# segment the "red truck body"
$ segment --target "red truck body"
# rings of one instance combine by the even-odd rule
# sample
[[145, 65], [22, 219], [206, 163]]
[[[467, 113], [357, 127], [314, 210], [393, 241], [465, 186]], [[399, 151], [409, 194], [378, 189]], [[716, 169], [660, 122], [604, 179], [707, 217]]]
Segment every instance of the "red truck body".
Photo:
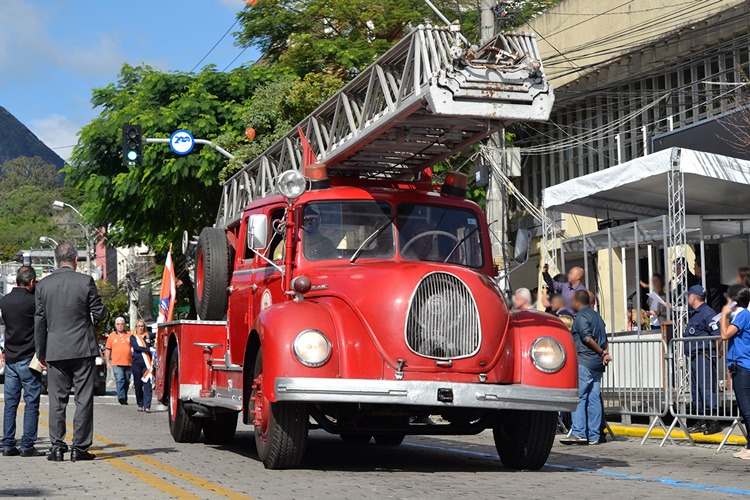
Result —
[[[426, 177], [416, 183], [332, 179], [334, 186], [307, 190], [294, 200], [275, 195], [251, 202], [238, 223], [202, 233], [196, 260], [196, 298], [204, 302], [225, 290], [225, 318], [219, 321], [180, 321], [159, 325], [155, 395], [170, 408], [170, 428], [176, 440], [196, 440], [203, 429], [207, 442], [232, 439], [240, 411], [245, 423], [254, 423], [259, 454], [268, 468], [296, 467], [304, 454], [304, 440], [311, 425], [339, 434], [346, 442], [396, 444], [407, 434], [461, 434], [493, 429], [501, 460], [511, 468], [541, 468], [554, 440], [558, 411], [572, 411], [578, 403], [576, 352], [571, 334], [555, 317], [539, 312], [510, 312], [494, 277], [489, 231], [480, 207], [445, 188], [440, 194]], [[227, 238], [223, 248], [217, 230]], [[209, 244], [211, 234], [219, 246]], [[261, 247], [253, 248], [258, 235]]]

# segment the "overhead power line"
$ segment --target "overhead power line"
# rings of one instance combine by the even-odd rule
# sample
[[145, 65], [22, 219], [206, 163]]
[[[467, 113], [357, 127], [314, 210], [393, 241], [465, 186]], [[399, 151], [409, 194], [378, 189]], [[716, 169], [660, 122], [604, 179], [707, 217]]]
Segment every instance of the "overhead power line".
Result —
[[238, 22], [239, 18], [238, 16], [232, 24], [224, 33], [220, 38], [212, 47], [196, 64], [190, 71], [190, 73], [194, 72], [197, 67], [204, 61], [223, 40], [231, 31]]

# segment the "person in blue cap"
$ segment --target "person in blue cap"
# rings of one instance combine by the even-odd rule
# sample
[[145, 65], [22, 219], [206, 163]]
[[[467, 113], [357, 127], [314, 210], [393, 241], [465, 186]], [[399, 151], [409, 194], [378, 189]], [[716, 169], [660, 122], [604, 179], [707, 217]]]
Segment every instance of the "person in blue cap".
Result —
[[[687, 340], [684, 344], [684, 352], [690, 362], [691, 372], [691, 390], [693, 405], [696, 414], [706, 417], [718, 416], [718, 388], [717, 349], [712, 340], [705, 339], [693, 341]], [[684, 334], [684, 338], [715, 336], [720, 332], [713, 329], [712, 320], [717, 313], [706, 304], [706, 290], [700, 285], [693, 285], [687, 290], [688, 302], [691, 309], [690, 316]], [[719, 433], [722, 429], [717, 420], [708, 420], [704, 418], [689, 428], [690, 433], [702, 432], [707, 435]]]

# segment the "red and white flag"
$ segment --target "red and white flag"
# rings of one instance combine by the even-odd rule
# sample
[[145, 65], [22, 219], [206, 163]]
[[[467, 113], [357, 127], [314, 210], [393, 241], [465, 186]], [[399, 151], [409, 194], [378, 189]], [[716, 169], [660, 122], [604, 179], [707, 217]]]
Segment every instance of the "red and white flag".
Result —
[[303, 167], [310, 165], [317, 162], [317, 158], [308, 141], [301, 127], [298, 126], [298, 132], [300, 136], [300, 139], [303, 150]]
[[172, 262], [171, 251], [172, 247], [171, 245], [166, 259], [161, 288], [159, 304], [159, 311], [157, 321], [159, 324], [171, 321], [173, 320], [174, 305], [176, 296], [176, 280]]

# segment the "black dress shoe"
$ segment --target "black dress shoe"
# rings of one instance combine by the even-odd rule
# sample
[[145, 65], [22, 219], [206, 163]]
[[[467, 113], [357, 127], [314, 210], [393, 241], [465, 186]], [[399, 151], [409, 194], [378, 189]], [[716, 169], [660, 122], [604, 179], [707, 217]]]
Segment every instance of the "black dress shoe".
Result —
[[95, 455], [85, 450], [81, 450], [74, 448], [72, 449], [70, 458], [71, 462], [82, 461], [89, 461], [95, 459]]
[[128, 403], [126, 399], [120, 399], [118, 400], [121, 405], [128, 405]]
[[692, 434], [693, 433], [698, 433], [703, 432], [706, 430], [707, 426], [707, 422], [705, 421], [700, 421], [688, 428], [688, 432]]
[[705, 432], [704, 430], [704, 435], [709, 435], [716, 434], [722, 432], [723, 429], [719, 422], [715, 421], [711, 421], [707, 426]]
[[47, 456], [47, 460], [50, 461], [59, 462], [64, 461], [64, 456], [65, 450], [62, 448], [54, 448], [49, 452], [51, 453]]
[[25, 457], [36, 457], [45, 456], [47, 452], [40, 451], [35, 448], [36, 447], [31, 447], [31, 448], [27, 450], [23, 450], [20, 452], [20, 456]]
[[5, 448], [2, 453], [3, 456], [9, 457], [13, 456], [17, 456], [21, 453], [20, 452], [16, 447], [5, 450]]

